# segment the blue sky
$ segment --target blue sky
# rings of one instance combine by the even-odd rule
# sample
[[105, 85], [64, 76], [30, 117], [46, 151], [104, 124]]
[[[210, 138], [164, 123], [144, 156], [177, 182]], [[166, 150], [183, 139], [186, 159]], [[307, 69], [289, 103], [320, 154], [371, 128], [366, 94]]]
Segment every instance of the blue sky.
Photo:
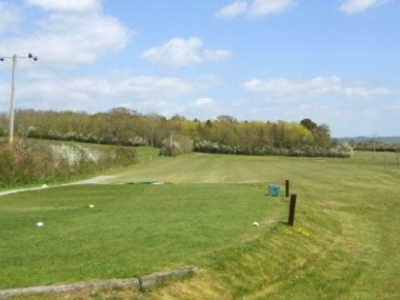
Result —
[[[192, 118], [208, 119], [223, 114], [230, 114], [241, 120], [281, 120], [298, 122], [306, 117], [329, 125], [334, 136], [379, 135], [399, 135], [400, 95], [400, 18], [400, 1], [396, 0], [217, 0], [134, 1], [120, 0], [0, 0], [0, 56], [33, 53], [39, 57], [39, 62], [24, 60], [19, 61], [17, 77], [17, 107], [60, 110], [103, 111], [118, 106], [125, 106], [144, 113], [155, 112], [170, 116], [176, 113]], [[10, 61], [0, 62], [0, 111], [8, 111], [9, 95]]]

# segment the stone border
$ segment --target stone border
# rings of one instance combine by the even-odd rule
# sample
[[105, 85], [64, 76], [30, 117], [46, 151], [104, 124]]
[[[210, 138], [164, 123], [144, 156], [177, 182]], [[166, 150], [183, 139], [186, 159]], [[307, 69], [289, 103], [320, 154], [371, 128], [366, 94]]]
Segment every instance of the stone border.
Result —
[[138, 278], [139, 282], [139, 289], [143, 291], [144, 290], [149, 290], [163, 283], [164, 281], [174, 279], [178, 279], [183, 277], [187, 275], [193, 274], [194, 272], [198, 271], [198, 267], [193, 267], [191, 266], [165, 272], [161, 272], [141, 277]]
[[155, 287], [165, 281], [171, 279], [178, 279], [191, 274], [197, 271], [197, 267], [190, 266], [174, 270], [156, 273], [136, 278], [129, 279], [101, 280], [91, 281], [73, 284], [46, 286], [31, 287], [27, 288], [14, 289], [0, 290], [0, 299], [3, 299], [14, 296], [39, 294], [56, 293], [61, 293], [85, 289], [112, 288], [118, 287], [122, 288], [131, 287], [141, 290], [148, 290]]

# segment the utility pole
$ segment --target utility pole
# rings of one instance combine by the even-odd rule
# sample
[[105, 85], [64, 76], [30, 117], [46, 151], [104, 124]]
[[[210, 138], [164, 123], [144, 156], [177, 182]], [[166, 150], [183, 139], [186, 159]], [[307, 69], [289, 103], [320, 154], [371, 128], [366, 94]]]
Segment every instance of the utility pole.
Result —
[[15, 54], [12, 58], [12, 68], [11, 89], [10, 103], [9, 118], [9, 143], [12, 144], [14, 139], [14, 126], [15, 106], [15, 96], [14, 98], [15, 92], [15, 76], [17, 61], [17, 57]]
[[12, 60], [12, 66], [11, 87], [10, 103], [9, 116], [9, 143], [12, 144], [14, 140], [14, 129], [15, 107], [15, 80], [16, 74], [17, 60], [20, 59], [31, 59], [35, 61], [39, 60], [38, 59], [35, 55], [34, 57], [30, 52], [27, 56], [18, 56], [15, 54], [11, 57], [0, 57], [0, 62], [4, 62], [7, 58]]

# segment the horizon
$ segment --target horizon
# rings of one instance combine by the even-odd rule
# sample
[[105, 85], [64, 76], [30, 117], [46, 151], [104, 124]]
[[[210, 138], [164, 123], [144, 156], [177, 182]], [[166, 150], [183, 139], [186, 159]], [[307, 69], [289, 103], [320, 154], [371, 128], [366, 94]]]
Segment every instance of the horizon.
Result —
[[[186, 0], [179, 3], [137, 3], [120, 0], [84, 0], [78, 1], [56, 0], [24, 0], [8, 1], [0, 0], [0, 56], [25, 55], [31, 52], [40, 58], [38, 62], [19, 61], [17, 69], [16, 109], [84, 111], [90, 113], [103, 112], [116, 107], [126, 107], [144, 114], [153, 112], [169, 117], [178, 114], [190, 119], [214, 119], [219, 115], [231, 115], [239, 120], [300, 122], [304, 117], [329, 126], [333, 137], [398, 137], [398, 118], [400, 111], [400, 78], [398, 70], [400, 47], [398, 25], [399, 0], [347, 0], [330, 2], [290, 0], [233, 0], [195, 2]], [[0, 62], [0, 112], [8, 113], [11, 61]]]

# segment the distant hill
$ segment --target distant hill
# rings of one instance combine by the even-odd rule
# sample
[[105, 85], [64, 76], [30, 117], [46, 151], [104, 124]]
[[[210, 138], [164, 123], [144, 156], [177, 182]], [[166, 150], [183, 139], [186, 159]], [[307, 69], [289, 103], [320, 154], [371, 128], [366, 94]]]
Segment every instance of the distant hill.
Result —
[[356, 141], [357, 142], [365, 142], [371, 140], [375, 140], [379, 142], [390, 144], [400, 144], [400, 136], [386, 137], [372, 137], [358, 136], [360, 137], [355, 137], [337, 138], [337, 139], [342, 142], [348, 142], [352, 140]]

